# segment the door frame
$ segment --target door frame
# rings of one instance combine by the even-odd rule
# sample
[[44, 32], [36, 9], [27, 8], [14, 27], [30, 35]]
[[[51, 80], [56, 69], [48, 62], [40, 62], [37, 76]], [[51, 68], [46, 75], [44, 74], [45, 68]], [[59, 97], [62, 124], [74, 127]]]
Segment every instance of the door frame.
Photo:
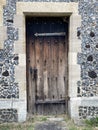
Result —
[[[33, 95], [36, 95], [34, 91], [33, 93], [33, 91], [35, 87], [33, 89], [30, 82], [32, 82], [31, 80], [33, 79], [30, 77], [29, 66], [30, 68], [29, 63], [31, 62], [28, 62], [32, 60], [30, 58], [28, 61], [28, 57], [30, 57], [30, 53], [29, 51], [30, 49], [28, 44], [29, 44], [28, 40], [30, 39], [28, 39], [27, 35], [28, 37], [28, 32], [25, 33], [27, 34], [26, 36], [26, 66], [27, 68], [26, 67], [27, 76], [26, 74], [27, 78], [27, 109], [28, 113], [32, 114], [33, 111], [35, 111], [36, 107], [37, 106], [35, 106], [33, 101], [35, 100], [35, 96]], [[64, 42], [66, 43], [66, 49], [64, 53], [64, 56], [65, 54], [67, 60], [66, 61], [65, 68], [67, 77], [66, 75], [66, 79], [64, 79], [64, 83], [65, 81], [66, 83], [65, 87], [64, 85], [65, 89], [65, 94], [64, 92], [65, 100], [64, 98], [65, 102], [63, 105], [65, 104], [64, 110], [65, 112], [63, 113], [68, 113], [68, 99], [69, 101], [68, 92], [68, 41], [69, 29], [68, 31], [69, 27], [69, 16], [64, 17], [62, 16], [55, 17], [55, 16], [48, 17], [48, 16], [42, 16], [38, 17], [39, 18], [41, 21], [41, 18], [45, 18], [43, 19], [47, 18], [49, 19], [50, 17], [52, 23], [53, 18], [55, 18], [59, 20], [61, 18], [63, 22], [63, 24], [66, 24], [67, 21], [67, 23], [66, 27], [68, 28], [67, 30], [67, 34], [63, 37], [65, 38]], [[29, 19], [36, 18], [38, 18], [33, 16], [34, 17], [30, 16], [27, 15], [26, 17], [26, 21], [28, 21], [26, 24], [26, 28], [29, 26], [27, 25], [29, 21], [27, 20]], [[32, 84], [33, 86], [36, 84], [33, 82], [34, 84]], [[33, 113], [33, 114], [34, 115], [36, 113]], [[40, 104], [42, 105], [41, 102]], [[34, 110], [32, 111], [33, 108]], [[35, 32], [36, 34], [36, 31]]]
[[[69, 37], [69, 42], [68, 63], [68, 97], [70, 97], [70, 99], [68, 103], [68, 112], [71, 117], [77, 117], [75, 116], [73, 110], [74, 112], [73, 106], [77, 112], [78, 114], [78, 105], [74, 106], [75, 99], [77, 96], [77, 81], [80, 80], [80, 67], [77, 63], [77, 53], [80, 52], [81, 52], [81, 42], [77, 37], [77, 27], [80, 27], [81, 23], [81, 18], [79, 14], [78, 13], [78, 3], [74, 2], [68, 2], [70, 3], [64, 2], [17, 2], [16, 6], [17, 10], [14, 20], [14, 24], [19, 30], [19, 37], [18, 41], [15, 42], [15, 53], [18, 53], [19, 55], [19, 64], [15, 70], [15, 73], [16, 81], [18, 81], [19, 85], [19, 93], [20, 101], [22, 101], [24, 107], [19, 107], [20, 119], [22, 115], [20, 111], [24, 111], [25, 115], [27, 114], [27, 98], [26, 91], [27, 93], [26, 82], [26, 40], [25, 36], [26, 32], [25, 27], [25, 18], [27, 15], [36, 16], [70, 16]], [[21, 76], [20, 74], [19, 72], [21, 72]], [[76, 72], [73, 71], [76, 70]], [[20, 50], [18, 49], [21, 48]]]

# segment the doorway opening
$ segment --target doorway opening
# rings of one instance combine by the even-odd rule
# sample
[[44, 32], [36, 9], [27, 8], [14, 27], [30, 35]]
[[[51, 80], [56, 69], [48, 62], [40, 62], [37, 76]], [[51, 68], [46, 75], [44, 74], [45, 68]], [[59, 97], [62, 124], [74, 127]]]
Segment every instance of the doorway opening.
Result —
[[26, 58], [27, 72], [26, 70], [27, 76], [27, 107], [28, 113], [40, 115], [53, 115], [66, 114], [68, 107], [68, 96], [67, 98], [68, 92], [68, 43], [69, 17], [35, 17], [27, 16], [26, 19]]

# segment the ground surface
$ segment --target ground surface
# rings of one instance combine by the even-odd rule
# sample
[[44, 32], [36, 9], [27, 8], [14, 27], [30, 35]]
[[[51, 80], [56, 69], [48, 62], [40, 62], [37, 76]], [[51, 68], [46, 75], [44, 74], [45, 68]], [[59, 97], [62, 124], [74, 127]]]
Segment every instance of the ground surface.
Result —
[[8, 123], [2, 124], [0, 124], [0, 130], [98, 130], [98, 127], [84, 126], [77, 126], [72, 122], [74, 121], [70, 120], [67, 116], [63, 116], [63, 115], [58, 117], [50, 116], [36, 116], [32, 118], [28, 119], [28, 121], [23, 123], [14, 123], [6, 124]]

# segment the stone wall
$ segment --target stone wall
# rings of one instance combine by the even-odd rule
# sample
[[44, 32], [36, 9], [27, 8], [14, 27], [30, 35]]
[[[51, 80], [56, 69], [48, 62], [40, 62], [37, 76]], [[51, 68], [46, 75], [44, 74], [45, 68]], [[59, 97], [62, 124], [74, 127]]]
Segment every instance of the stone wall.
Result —
[[87, 119], [88, 118], [89, 119], [93, 117], [97, 117], [98, 115], [98, 107], [92, 106], [80, 106], [79, 109], [79, 115], [80, 119]]
[[82, 50], [81, 53], [78, 54], [78, 64], [82, 65], [81, 66], [81, 81], [78, 82], [78, 96], [85, 97], [89, 97], [98, 96], [98, 3], [97, 1], [92, 2], [88, 1], [90, 2], [79, 2], [79, 14], [80, 14], [82, 19], [81, 26], [82, 27], [78, 28], [78, 35], [80, 38], [82, 42], [81, 47]]
[[0, 121], [1, 123], [8, 122], [17, 122], [18, 120], [18, 114], [16, 109], [0, 109]]
[[[86, 100], [87, 104], [90, 104], [87, 106], [86, 104], [86, 106], [84, 105], [79, 107], [79, 116], [81, 119], [90, 118], [98, 116], [98, 107], [97, 103], [95, 104], [91, 103], [95, 100], [94, 99], [93, 97], [98, 97], [98, 1], [96, 0], [91, 0], [85, 1], [85, 0], [79, 2], [79, 14], [80, 14], [82, 19], [81, 23], [81, 27], [78, 28], [78, 32], [77, 33], [79, 39], [80, 37], [81, 41], [81, 53], [78, 53], [78, 64], [80, 64], [81, 68], [81, 81], [78, 81], [77, 84], [78, 85], [77, 96], [80, 97], [81, 97], [82, 101], [84, 96], [86, 98], [83, 100], [90, 98], [89, 99], [88, 101]], [[88, 103], [91, 97], [92, 98], [93, 98], [92, 102], [90, 103]], [[98, 99], [97, 100], [98, 102]]]

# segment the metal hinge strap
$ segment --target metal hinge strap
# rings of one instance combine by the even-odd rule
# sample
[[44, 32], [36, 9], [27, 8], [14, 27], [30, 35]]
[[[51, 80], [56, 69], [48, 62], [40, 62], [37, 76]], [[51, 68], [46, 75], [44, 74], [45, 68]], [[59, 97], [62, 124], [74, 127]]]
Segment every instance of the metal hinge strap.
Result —
[[54, 32], [56, 33], [36, 33], [33, 35], [37, 37], [40, 36], [65, 36], [67, 34], [64, 32], [58, 32], [60, 33]]

